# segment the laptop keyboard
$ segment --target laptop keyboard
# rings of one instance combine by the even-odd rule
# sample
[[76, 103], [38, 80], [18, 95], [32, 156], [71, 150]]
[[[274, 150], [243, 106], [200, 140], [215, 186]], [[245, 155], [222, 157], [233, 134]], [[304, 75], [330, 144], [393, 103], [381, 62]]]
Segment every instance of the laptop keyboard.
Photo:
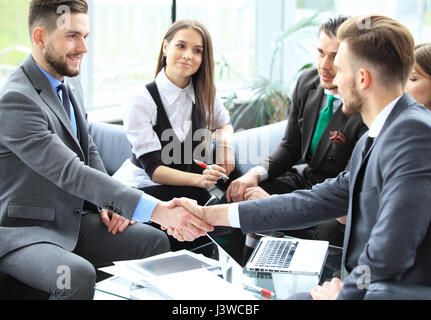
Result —
[[298, 244], [298, 242], [290, 241], [271, 240], [266, 242], [261, 254], [256, 263], [255, 267], [266, 268], [288, 268]]

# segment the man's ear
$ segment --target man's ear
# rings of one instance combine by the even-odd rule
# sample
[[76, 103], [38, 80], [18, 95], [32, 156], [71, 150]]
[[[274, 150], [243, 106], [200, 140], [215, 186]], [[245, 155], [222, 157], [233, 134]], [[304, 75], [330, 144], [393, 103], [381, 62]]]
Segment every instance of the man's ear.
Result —
[[38, 27], [34, 29], [32, 35], [32, 40], [35, 45], [40, 49], [42, 50], [45, 49], [45, 41], [47, 32], [46, 31], [43, 27]]
[[367, 89], [372, 83], [374, 81], [373, 76], [373, 75], [369, 69], [365, 68], [361, 68], [358, 72], [358, 86], [363, 90]]

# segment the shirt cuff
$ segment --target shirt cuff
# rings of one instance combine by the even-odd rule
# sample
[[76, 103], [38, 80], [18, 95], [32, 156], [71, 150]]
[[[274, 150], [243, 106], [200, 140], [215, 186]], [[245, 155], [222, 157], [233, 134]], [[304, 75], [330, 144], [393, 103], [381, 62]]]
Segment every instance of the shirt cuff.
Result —
[[151, 217], [155, 208], [160, 201], [160, 200], [157, 199], [149, 195], [144, 193], [141, 197], [134, 212], [132, 219], [132, 221], [141, 222], [149, 222], [151, 221]]
[[260, 176], [259, 181], [259, 183], [264, 181], [268, 179], [269, 177], [268, 172], [269, 171], [262, 166], [256, 166], [249, 171], [251, 171], [258, 174]]
[[230, 222], [231, 227], [236, 228], [240, 228], [239, 211], [239, 203], [234, 203], [229, 205], [228, 214], [229, 224]]

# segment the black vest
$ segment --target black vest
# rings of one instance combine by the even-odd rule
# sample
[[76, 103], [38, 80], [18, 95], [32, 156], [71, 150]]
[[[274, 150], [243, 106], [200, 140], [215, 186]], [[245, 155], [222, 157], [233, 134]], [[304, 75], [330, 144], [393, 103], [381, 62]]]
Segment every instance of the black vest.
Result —
[[[206, 128], [202, 114], [202, 112], [194, 103], [192, 109], [192, 122], [191, 127], [183, 143], [180, 142], [173, 130], [160, 96], [156, 83], [152, 82], [146, 86], [154, 101], [157, 107], [157, 120], [153, 129], [156, 133], [160, 141], [162, 149], [162, 156], [164, 148], [169, 148], [169, 161], [172, 163], [165, 163], [162, 158], [163, 165], [174, 169], [186, 172], [192, 172], [201, 173], [202, 169], [193, 163], [193, 152], [198, 145], [200, 145], [203, 140], [203, 138], [193, 142], [193, 136], [197, 130]], [[135, 154], [133, 154], [131, 160], [133, 164], [144, 169], [141, 161], [138, 160]], [[203, 150], [202, 154], [195, 155], [196, 159], [204, 161], [205, 153]], [[168, 141], [166, 138], [162, 140], [163, 132], [170, 129]], [[171, 148], [174, 144], [175, 148]], [[174, 158], [174, 162], [170, 161]]]

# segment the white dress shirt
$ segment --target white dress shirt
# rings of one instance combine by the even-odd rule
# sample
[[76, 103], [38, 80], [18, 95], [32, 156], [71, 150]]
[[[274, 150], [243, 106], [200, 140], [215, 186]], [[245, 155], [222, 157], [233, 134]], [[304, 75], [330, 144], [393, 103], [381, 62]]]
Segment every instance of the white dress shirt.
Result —
[[[368, 133], [368, 137], [377, 138], [381, 131], [387, 119], [398, 101], [402, 97], [400, 96], [394, 100], [383, 109], [378, 115], [373, 122]], [[230, 205], [229, 206], [228, 215], [229, 221], [231, 226], [235, 228], [240, 228], [239, 211], [239, 203], [235, 203]]]
[[[138, 158], [145, 154], [152, 152], [161, 150], [161, 143], [156, 133], [153, 129], [157, 121], [157, 106], [147, 88], [145, 86], [143, 90], [134, 95], [129, 102], [125, 105], [123, 117], [126, 134], [132, 146], [132, 151]], [[163, 104], [167, 115], [174, 131], [180, 142], [184, 141], [191, 127], [192, 108], [195, 101], [195, 95], [192, 81], [186, 88], [182, 89], [170, 81], [163, 70], [157, 76], [155, 80]], [[137, 167], [128, 159], [123, 164], [113, 177], [117, 179], [125, 184], [133, 187], [140, 188], [157, 184], [151, 181], [144, 169]], [[214, 126], [210, 128], [213, 130], [221, 127], [229, 123], [230, 119], [229, 114], [219, 97], [216, 95], [214, 106]]]

